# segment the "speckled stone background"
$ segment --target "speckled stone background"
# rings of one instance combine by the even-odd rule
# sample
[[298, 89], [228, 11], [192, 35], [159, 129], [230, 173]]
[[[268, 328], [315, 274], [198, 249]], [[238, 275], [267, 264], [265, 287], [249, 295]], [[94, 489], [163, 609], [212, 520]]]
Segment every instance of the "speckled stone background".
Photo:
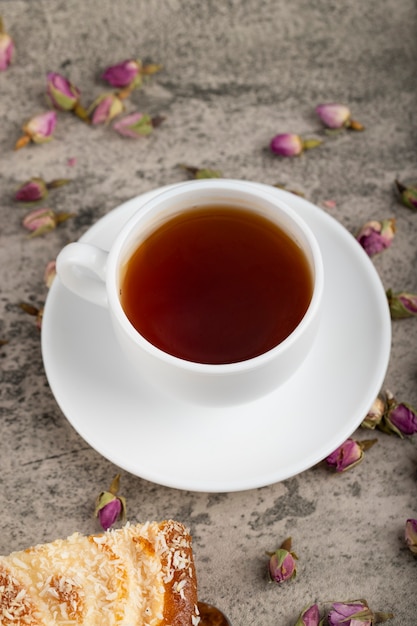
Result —
[[[17, 48], [15, 63], [0, 75], [1, 340], [8, 341], [1, 347], [0, 498], [0, 552], [5, 553], [77, 531], [91, 533], [99, 529], [91, 514], [97, 492], [106, 487], [117, 469], [86, 444], [70, 426], [57, 405], [44, 374], [39, 333], [34, 320], [17, 306], [23, 301], [42, 308], [47, 294], [43, 276], [45, 266], [65, 244], [83, 234], [96, 220], [127, 199], [162, 185], [188, 178], [177, 164], [219, 168], [225, 176], [282, 185], [302, 191], [307, 199], [322, 207], [353, 233], [369, 218], [396, 217], [398, 230], [393, 246], [373, 261], [385, 286], [417, 292], [416, 255], [417, 215], [399, 204], [393, 190], [393, 181], [417, 179], [416, 138], [417, 9], [413, 0], [330, 1], [284, 0], [116, 0], [0, 0], [0, 12]], [[355, 469], [338, 476], [319, 466], [281, 483], [250, 491], [225, 494], [190, 493], [155, 485], [122, 471], [121, 483], [131, 519], [176, 517], [192, 529], [201, 597], [225, 609], [234, 626], [292, 626], [306, 603], [365, 597], [374, 609], [394, 611], [397, 626], [414, 626], [417, 622], [417, 561], [403, 543], [405, 519], [417, 516], [417, 436], [404, 440], [376, 432], [377, 443]], [[136, 141], [121, 138], [109, 128], [88, 128], [70, 114], [60, 114], [55, 139], [49, 144], [12, 150], [25, 120], [46, 108], [44, 95], [46, 71], [64, 72], [81, 90], [86, 105], [106, 89], [98, 76], [105, 67], [130, 57], [162, 63], [164, 69], [128, 101], [128, 108], [166, 117], [165, 123], [147, 139]], [[316, 137], [323, 133], [313, 108], [322, 101], [344, 101], [367, 129], [362, 133], [344, 133], [295, 160], [274, 158], [268, 151], [269, 140], [275, 133], [288, 131]], [[42, 238], [28, 239], [20, 223], [28, 208], [12, 202], [15, 187], [32, 176], [73, 179], [71, 183], [50, 195], [48, 202], [56, 211], [75, 211], [76, 217]], [[401, 399], [417, 405], [417, 319], [394, 322], [392, 356], [385, 384]], [[298, 578], [280, 587], [267, 583], [265, 551], [272, 550], [290, 534], [299, 557]], [[355, 436], [364, 439], [370, 434], [361, 428]]]

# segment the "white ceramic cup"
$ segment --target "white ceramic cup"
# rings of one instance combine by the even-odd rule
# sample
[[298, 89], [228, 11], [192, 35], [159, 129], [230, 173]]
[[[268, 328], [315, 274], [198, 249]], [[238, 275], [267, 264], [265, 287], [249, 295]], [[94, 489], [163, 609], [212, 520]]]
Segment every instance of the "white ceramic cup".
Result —
[[[89, 244], [78, 242], [67, 245], [57, 257], [57, 273], [63, 284], [76, 294], [93, 303], [108, 308], [117, 339], [126, 357], [139, 376], [153, 384], [160, 393], [168, 393], [188, 402], [213, 406], [234, 405], [254, 400], [273, 391], [294, 374], [309, 353], [318, 330], [323, 289], [323, 266], [319, 246], [309, 227], [292, 209], [275, 196], [273, 189], [259, 187], [250, 182], [222, 179], [207, 179], [187, 182], [169, 187], [149, 199], [125, 225], [118, 234], [109, 252]], [[132, 326], [123, 309], [119, 297], [122, 266], [144, 239], [165, 222], [187, 209], [215, 205], [228, 205], [256, 212], [278, 225], [291, 236], [304, 252], [309, 264], [313, 279], [313, 292], [309, 306], [302, 320], [291, 334], [277, 346], [262, 354], [244, 361], [227, 364], [207, 364], [192, 362], [171, 355], [152, 345]]]

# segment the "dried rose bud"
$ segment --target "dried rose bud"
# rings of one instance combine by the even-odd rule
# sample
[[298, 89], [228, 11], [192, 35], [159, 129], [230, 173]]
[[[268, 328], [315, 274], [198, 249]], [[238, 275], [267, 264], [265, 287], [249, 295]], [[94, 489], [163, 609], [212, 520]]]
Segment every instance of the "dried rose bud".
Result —
[[303, 151], [303, 144], [302, 140], [300, 136], [295, 134], [286, 133], [284, 134], [279, 134], [273, 137], [270, 143], [270, 148], [273, 153], [280, 156], [291, 157], [300, 155]]
[[112, 86], [118, 88], [132, 87], [134, 85], [135, 87], [140, 86], [142, 81], [141, 76], [142, 63], [138, 60], [126, 60], [115, 65], [108, 67], [104, 72], [101, 77], [104, 81], [108, 82]]
[[28, 203], [38, 201], [45, 198], [48, 194], [48, 190], [62, 186], [70, 182], [70, 179], [56, 179], [49, 182], [44, 181], [42, 178], [37, 177], [33, 177], [21, 185], [16, 192], [13, 199], [16, 201]]
[[47, 288], [50, 288], [56, 276], [56, 261], [54, 260], [49, 262], [48, 263], [45, 269], [44, 276], [44, 281]]
[[279, 134], [273, 137], [270, 143], [270, 149], [274, 154], [285, 157], [290, 157], [299, 156], [304, 151], [319, 146], [323, 141], [316, 139], [302, 139], [299, 135], [290, 133], [282, 133], [284, 134]]
[[383, 417], [383, 420], [378, 427], [389, 434], [397, 434], [399, 437], [410, 436], [417, 432], [417, 414], [415, 409], [410, 404], [404, 403], [398, 403], [393, 395], [390, 391], [386, 391], [387, 401], [387, 407]]
[[73, 110], [79, 101], [81, 95], [79, 89], [63, 76], [60, 73], [50, 72], [47, 75], [47, 95], [50, 102], [55, 108], [61, 111], [69, 111]]
[[315, 110], [320, 119], [326, 127], [333, 129], [344, 127], [349, 120], [351, 116], [349, 108], [343, 104], [331, 103], [318, 105]]
[[34, 177], [24, 183], [19, 187], [14, 196], [14, 200], [21, 202], [35, 202], [40, 200], [44, 198], [48, 195], [48, 189], [46, 184], [44, 180], [40, 178]]
[[58, 213], [48, 208], [39, 208], [28, 213], [24, 218], [22, 222], [23, 227], [30, 231], [30, 237], [35, 237], [46, 233], [56, 228], [58, 224], [74, 216], [74, 214], [64, 212]]
[[357, 235], [356, 238], [369, 256], [372, 256], [390, 247], [396, 231], [396, 221], [394, 217], [380, 221], [372, 220], [364, 224]]
[[328, 626], [372, 626], [379, 622], [383, 622], [393, 617], [393, 614], [389, 613], [373, 612], [369, 607], [365, 600], [355, 600], [357, 601], [343, 603], [341, 602], [337, 602], [333, 603], [328, 615]]
[[100, 96], [92, 103], [88, 110], [91, 120], [92, 125], [107, 124], [110, 122], [124, 110], [124, 105], [118, 96], [113, 93], [108, 93]]
[[112, 128], [117, 131], [120, 135], [131, 138], [137, 138], [148, 135], [152, 132], [154, 128], [162, 122], [163, 118], [158, 117], [156, 118], [152, 118], [147, 114], [137, 112], [128, 115], [120, 119], [118, 122], [114, 123]]
[[183, 164], [179, 164], [179, 167], [183, 169], [192, 176], [196, 179], [218, 178], [222, 178], [222, 171], [208, 168], [201, 168], [190, 166]]
[[88, 119], [87, 113], [80, 103], [80, 98], [81, 94], [79, 89], [65, 77], [58, 73], [52, 72], [47, 74], [47, 96], [52, 106], [56, 109], [62, 111], [72, 111], [79, 117], [84, 120]]
[[411, 518], [406, 521], [405, 532], [405, 540], [406, 544], [412, 553], [417, 555], [417, 519], [411, 519]]
[[368, 449], [377, 442], [374, 440], [364, 440], [359, 442], [349, 438], [324, 460], [329, 467], [333, 468], [337, 472], [343, 472], [354, 467], [363, 459], [364, 451]]
[[10, 35], [6, 31], [5, 33], [3, 22], [0, 15], [0, 71], [5, 71], [13, 60], [15, 49], [14, 43]]
[[395, 182], [396, 188], [399, 194], [401, 200], [404, 205], [413, 210], [417, 210], [417, 186], [407, 186], [401, 183], [400, 181], [396, 180]]
[[143, 82], [143, 76], [150, 76], [161, 70], [162, 66], [158, 64], [152, 63], [143, 65], [141, 61], [139, 60], [128, 59], [113, 66], [109, 66], [104, 72], [101, 77], [101, 78], [115, 88], [119, 88], [125, 90], [120, 95], [123, 97], [127, 97], [132, 90], [141, 86]]
[[278, 583], [278, 584], [294, 578], [296, 575], [296, 565], [295, 560], [298, 558], [295, 553], [291, 551], [291, 538], [287, 538], [282, 544], [274, 553], [268, 553], [270, 557], [269, 562], [269, 574], [271, 581]]
[[33, 234], [30, 236], [36, 236], [50, 231], [56, 228], [57, 223], [54, 210], [46, 208], [41, 208], [30, 212], [30, 213], [25, 216], [22, 222], [23, 227], [30, 231]]
[[346, 128], [357, 131], [365, 129], [359, 122], [351, 119], [351, 113], [348, 107], [342, 104], [336, 103], [326, 103], [317, 106], [315, 110], [320, 119], [327, 128], [332, 129], [337, 129]]
[[57, 115], [56, 111], [49, 111], [32, 117], [23, 127], [24, 135], [16, 142], [15, 147], [16, 150], [26, 146], [31, 141], [35, 143], [42, 143], [50, 141], [53, 137], [53, 135], [57, 121]]
[[40, 143], [50, 141], [56, 126], [57, 119], [57, 115], [55, 111], [49, 111], [35, 116], [29, 120], [23, 129], [30, 137], [33, 142]]
[[366, 416], [362, 422], [361, 427], [373, 430], [379, 425], [383, 417], [385, 410], [385, 401], [379, 395], [373, 403]]
[[302, 612], [295, 625], [296, 626], [323, 626], [324, 622], [324, 618], [321, 620], [320, 615], [319, 608], [317, 604], [313, 604]]
[[98, 511], [97, 515], [99, 519], [101, 527], [105, 530], [107, 530], [114, 524], [121, 514], [122, 509], [122, 505], [120, 499], [114, 497], [109, 494], [103, 494], [100, 504], [101, 507]]
[[352, 439], [348, 439], [332, 453], [326, 458], [326, 462], [329, 466], [334, 468], [338, 472], [342, 472], [355, 466], [363, 459], [363, 451], [358, 442], [357, 442]]
[[98, 518], [103, 529], [107, 530], [115, 523], [118, 518], [125, 519], [126, 515], [126, 502], [124, 497], [117, 495], [119, 488], [120, 476], [119, 474], [114, 477], [108, 491], [102, 492], [99, 495], [96, 502], [94, 515]]
[[417, 294], [407, 293], [409, 292], [399, 292], [395, 293], [389, 288], [386, 293], [391, 316], [392, 320], [399, 319], [403, 319], [416, 316], [417, 314]]
[[402, 437], [402, 435], [411, 436], [417, 432], [417, 419], [416, 410], [410, 405], [405, 403], [395, 404], [392, 408], [391, 407], [385, 416], [385, 420], [390, 423], [391, 427], [396, 428]]

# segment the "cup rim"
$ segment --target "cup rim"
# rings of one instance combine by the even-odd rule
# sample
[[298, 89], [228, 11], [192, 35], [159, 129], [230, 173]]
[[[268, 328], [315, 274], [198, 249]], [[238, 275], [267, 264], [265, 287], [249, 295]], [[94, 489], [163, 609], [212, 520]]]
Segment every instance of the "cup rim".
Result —
[[[207, 375], [235, 374], [261, 367], [289, 350], [318, 314], [322, 298], [324, 283], [324, 272], [321, 252], [315, 236], [308, 224], [285, 202], [275, 196], [267, 189], [254, 188], [251, 182], [225, 178], [186, 181], [164, 190], [151, 198], [130, 218], [117, 235], [109, 253], [106, 270], [107, 274], [106, 287], [109, 306], [123, 330], [135, 344], [165, 363], [190, 371]], [[180, 194], [213, 190], [218, 189], [228, 191], [243, 192], [247, 197], [251, 196], [255, 201], [260, 199], [277, 207], [296, 224], [308, 242], [313, 261], [314, 277], [313, 293], [305, 314], [294, 330], [284, 340], [264, 353], [242, 361], [218, 364], [203, 363], [187, 360], [164, 351], [147, 340], [131, 323], [123, 309], [118, 294], [118, 274], [119, 262], [123, 247], [130, 237], [136, 226], [140, 222], [162, 202]], [[211, 203], [209, 198], [201, 206]], [[231, 197], [230, 204], [234, 202]]]

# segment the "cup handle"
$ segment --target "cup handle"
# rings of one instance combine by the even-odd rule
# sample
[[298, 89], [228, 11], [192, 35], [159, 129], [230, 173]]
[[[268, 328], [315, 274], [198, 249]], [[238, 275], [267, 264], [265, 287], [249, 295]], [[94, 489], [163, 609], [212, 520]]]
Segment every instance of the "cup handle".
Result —
[[58, 255], [56, 261], [56, 267], [57, 273], [63, 284], [72, 292], [90, 302], [107, 308], [108, 304], [105, 281], [108, 252], [102, 249], [89, 244], [79, 242], [71, 243], [64, 247]]

